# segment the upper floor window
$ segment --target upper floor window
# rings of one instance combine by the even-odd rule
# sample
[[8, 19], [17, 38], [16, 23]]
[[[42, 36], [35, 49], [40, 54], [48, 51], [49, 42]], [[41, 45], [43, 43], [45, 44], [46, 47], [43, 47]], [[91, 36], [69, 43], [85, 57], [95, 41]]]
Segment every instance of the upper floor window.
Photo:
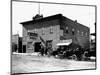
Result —
[[68, 35], [68, 27], [66, 27], [66, 32]]
[[72, 35], [75, 35], [75, 29], [73, 27], [72, 31]]
[[82, 31], [82, 35], [83, 37], [83, 33]]
[[77, 32], [79, 36], [79, 29]]
[[31, 36], [36, 36], [37, 38], [38, 34], [37, 33], [29, 32], [28, 31], [28, 35]]
[[34, 33], [37, 33], [37, 29], [34, 29]]
[[88, 35], [86, 31], [86, 37]]
[[28, 37], [29, 36], [34, 33], [38, 34], [37, 33], [37, 29], [33, 29], [35, 30], [28, 30], [27, 33]]
[[53, 32], [53, 27], [51, 25], [50, 30], [50, 34], [54, 33]]

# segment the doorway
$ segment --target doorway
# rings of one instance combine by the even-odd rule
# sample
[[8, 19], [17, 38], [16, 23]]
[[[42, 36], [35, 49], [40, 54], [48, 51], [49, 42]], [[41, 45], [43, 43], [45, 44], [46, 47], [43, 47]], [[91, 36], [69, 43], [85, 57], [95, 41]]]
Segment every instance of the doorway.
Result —
[[41, 48], [41, 44], [40, 46], [41, 42], [35, 42], [34, 45], [34, 52], [39, 52]]
[[23, 45], [23, 53], [26, 53], [26, 45]]

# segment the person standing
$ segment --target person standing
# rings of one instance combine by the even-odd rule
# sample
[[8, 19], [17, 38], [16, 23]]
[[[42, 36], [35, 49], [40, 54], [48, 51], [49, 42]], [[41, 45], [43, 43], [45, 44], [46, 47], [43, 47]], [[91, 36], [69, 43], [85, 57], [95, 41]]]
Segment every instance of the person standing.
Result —
[[42, 44], [41, 43], [41, 47], [40, 52], [43, 57], [44, 54], [44, 48]]

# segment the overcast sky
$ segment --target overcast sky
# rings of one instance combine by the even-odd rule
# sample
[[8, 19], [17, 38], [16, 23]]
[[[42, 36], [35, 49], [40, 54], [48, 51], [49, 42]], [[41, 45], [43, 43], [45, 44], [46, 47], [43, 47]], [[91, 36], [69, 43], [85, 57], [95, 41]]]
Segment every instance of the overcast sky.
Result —
[[[68, 5], [54, 4], [48, 4], [40, 3], [40, 14], [43, 14], [44, 17], [52, 15], [58, 14], [60, 13], [68, 18], [73, 19], [71, 20], [76, 20], [80, 23], [90, 28], [90, 32], [92, 33], [95, 32], [95, 26], [94, 28], [95, 18], [95, 7], [85, 6]], [[17, 2], [13, 1], [12, 4], [12, 34], [16, 34], [18, 33], [21, 37], [22, 35], [22, 25], [19, 23], [27, 21], [32, 20], [32, 17], [39, 13], [39, 3], [35, 3], [23, 2]]]

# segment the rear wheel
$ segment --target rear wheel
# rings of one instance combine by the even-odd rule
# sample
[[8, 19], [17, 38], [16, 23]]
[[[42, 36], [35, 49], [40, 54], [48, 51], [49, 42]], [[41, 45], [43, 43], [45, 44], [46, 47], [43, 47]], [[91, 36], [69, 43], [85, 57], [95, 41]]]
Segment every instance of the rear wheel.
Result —
[[77, 60], [77, 56], [74, 54], [73, 53], [72, 58], [73, 60]]
[[89, 60], [88, 56], [88, 52], [86, 51], [85, 51], [82, 56], [82, 60], [85, 61]]

